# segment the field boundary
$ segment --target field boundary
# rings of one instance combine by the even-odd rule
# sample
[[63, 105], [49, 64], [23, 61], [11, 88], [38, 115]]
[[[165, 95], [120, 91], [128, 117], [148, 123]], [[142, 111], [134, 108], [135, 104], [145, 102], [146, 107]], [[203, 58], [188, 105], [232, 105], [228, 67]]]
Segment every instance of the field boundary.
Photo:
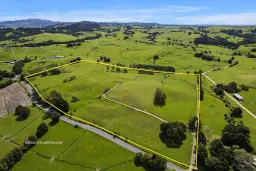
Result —
[[[70, 118], [79, 122], [81, 122], [90, 125], [108, 133], [132, 145], [144, 151], [146, 151], [150, 153], [155, 154], [175, 163], [186, 167], [191, 169], [198, 170], [197, 165], [198, 146], [199, 122], [200, 101], [200, 80], [201, 74], [187, 73], [169, 72], [154, 70], [141, 69], [128, 67], [119, 66], [111, 64], [107, 64], [102, 62], [97, 62], [89, 60], [80, 60], [82, 61], [73, 62], [62, 65], [41, 71], [24, 77], [24, 78], [33, 88], [39, 96], [43, 101], [56, 109], [61, 113]], [[31, 77], [36, 76], [42, 73], [67, 66], [79, 63], [82, 63], [80, 62], [85, 62], [90, 63], [99, 64], [107, 66], [113, 66], [130, 70], [145, 71], [149, 71], [155, 73], [173, 74], [180, 75], [186, 75], [197, 76], [198, 81], [197, 82], [197, 112], [198, 118], [197, 125], [197, 130], [196, 151], [196, 167], [189, 165], [166, 156], [162, 154], [148, 148], [132, 141], [109, 130], [103, 127], [88, 121], [69, 114], [63, 111], [46, 100], [45, 99], [30, 80], [28, 79]]]

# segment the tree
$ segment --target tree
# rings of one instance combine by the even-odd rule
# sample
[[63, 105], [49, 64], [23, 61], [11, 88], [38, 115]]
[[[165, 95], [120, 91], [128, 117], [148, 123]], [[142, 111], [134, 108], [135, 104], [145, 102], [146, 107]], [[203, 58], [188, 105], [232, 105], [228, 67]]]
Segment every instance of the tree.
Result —
[[233, 117], [242, 117], [242, 113], [243, 113], [242, 109], [239, 107], [237, 107], [233, 109], [231, 115]]
[[187, 126], [183, 123], [176, 121], [175, 122], [171, 122], [163, 123], [160, 125], [160, 129], [161, 131], [159, 135], [160, 138], [162, 142], [166, 144], [167, 147], [179, 147], [186, 138], [186, 132]]
[[116, 69], [117, 74], [118, 73], [122, 71], [121, 70], [118, 66]]
[[224, 147], [221, 140], [220, 139], [216, 139], [214, 140], [210, 143], [210, 147], [209, 150], [211, 155], [213, 156], [217, 156], [219, 150], [223, 148], [224, 148]]
[[29, 136], [27, 140], [24, 141], [24, 146], [26, 149], [27, 150], [31, 148], [36, 145], [37, 137], [33, 135], [32, 135], [30, 136]]
[[51, 75], [57, 75], [61, 73], [60, 69], [59, 68], [55, 68], [57, 69], [54, 69], [50, 71], [51, 73]]
[[124, 40], [129, 39], [129, 36], [125, 35], [127, 36], [124, 36]]
[[50, 117], [52, 121], [51, 120], [51, 125], [53, 125], [59, 122], [60, 116], [60, 114], [59, 113], [54, 111], [54, 113], [53, 111], [50, 115]]
[[128, 71], [125, 67], [123, 70], [123, 73], [127, 73]]
[[47, 76], [48, 72], [46, 71], [42, 73], [42, 77]]
[[74, 102], [72, 103], [79, 101], [79, 98], [76, 96], [72, 96], [72, 98], [71, 102]]
[[24, 120], [28, 117], [30, 113], [30, 109], [26, 107], [24, 107], [20, 105], [16, 107], [15, 111], [15, 115], [19, 116], [18, 117], [18, 119], [23, 120]]
[[189, 131], [194, 132], [196, 132], [197, 126], [196, 124], [198, 119], [195, 115], [193, 118], [192, 116], [189, 120], [188, 127]]
[[228, 62], [228, 64], [232, 64], [232, 59], [229, 59]]
[[159, 57], [158, 55], [154, 55], [153, 58], [154, 64], [155, 66], [156, 61], [157, 59], [158, 61]]
[[42, 122], [37, 128], [36, 136], [39, 138], [41, 138], [44, 134], [48, 132], [48, 127], [46, 123]]
[[214, 157], [211, 157], [206, 160], [206, 165], [208, 169], [207, 171], [229, 171], [229, 167], [228, 163], [224, 160], [222, 160], [218, 158]]
[[109, 65], [107, 65], [106, 67], [107, 73], [109, 70]]
[[207, 148], [205, 147], [206, 146], [201, 143], [199, 143], [198, 150], [198, 161], [203, 164], [204, 164], [207, 158], [208, 158], [208, 155]]
[[153, 104], [158, 107], [160, 107], [165, 106], [166, 102], [166, 96], [164, 92], [159, 88], [157, 88], [154, 95]]
[[218, 150], [217, 157], [223, 160], [226, 160], [229, 164], [230, 166], [232, 164], [233, 160], [233, 150], [232, 152], [231, 148], [222, 148]]

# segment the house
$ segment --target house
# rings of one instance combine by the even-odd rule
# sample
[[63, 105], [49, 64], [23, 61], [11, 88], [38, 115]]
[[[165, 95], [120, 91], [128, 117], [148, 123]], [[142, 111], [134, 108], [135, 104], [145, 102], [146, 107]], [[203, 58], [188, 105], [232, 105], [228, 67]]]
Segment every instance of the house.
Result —
[[239, 101], [244, 101], [244, 98], [238, 94], [234, 94], [233, 97]]

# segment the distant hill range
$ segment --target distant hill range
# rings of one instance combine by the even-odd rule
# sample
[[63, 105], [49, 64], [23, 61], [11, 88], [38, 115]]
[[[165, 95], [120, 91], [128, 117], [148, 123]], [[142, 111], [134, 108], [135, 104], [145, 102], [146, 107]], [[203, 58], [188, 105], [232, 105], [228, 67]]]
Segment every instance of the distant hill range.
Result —
[[34, 19], [28, 19], [26, 20], [22, 20], [8, 21], [0, 22], [0, 28], [11, 28], [28, 27], [44, 27], [58, 24], [61, 22], [56, 22], [48, 20]]
[[92, 23], [97, 23], [101, 25], [102, 26], [120, 26], [125, 25], [148, 26], [171, 26], [167, 24], [149, 23], [131, 22], [127, 23], [119, 22], [91, 22], [87, 21], [75, 22], [55, 22], [50, 20], [34, 19], [28, 19], [26, 20], [22, 20], [8, 21], [0, 22], [0, 28], [10, 28], [29, 27], [45, 27], [50, 26], [59, 27], [63, 27], [76, 24], [77, 23], [87, 23], [85, 24]]

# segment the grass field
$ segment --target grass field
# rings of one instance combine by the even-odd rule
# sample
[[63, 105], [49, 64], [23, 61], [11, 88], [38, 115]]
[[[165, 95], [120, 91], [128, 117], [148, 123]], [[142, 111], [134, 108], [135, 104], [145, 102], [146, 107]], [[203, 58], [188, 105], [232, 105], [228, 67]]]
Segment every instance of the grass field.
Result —
[[[209, 88], [214, 85], [209, 81], [205, 79], [203, 80], [204, 84], [205, 96], [205, 100], [201, 102], [200, 117], [203, 124], [204, 131], [206, 135], [208, 135], [210, 139], [215, 138], [220, 138], [222, 130], [227, 123], [224, 119], [224, 114], [230, 114], [230, 111], [221, 100], [217, 99], [215, 93]], [[242, 121], [244, 125], [249, 127], [251, 131], [251, 140], [252, 144], [256, 149], [256, 132], [255, 119], [245, 111], [243, 111], [243, 116], [244, 117], [235, 119], [238, 122]], [[227, 97], [224, 97], [231, 103], [233, 107], [238, 107], [238, 105], [232, 101], [232, 100]], [[217, 120], [219, 122], [212, 122], [213, 120]], [[248, 93], [250, 92], [245, 92]], [[242, 104], [245, 105], [247, 104]]]
[[[63, 169], [63, 168], [71, 170], [94, 170], [97, 168], [103, 168], [107, 170], [127, 167], [134, 171], [141, 170], [135, 167], [133, 163], [134, 154], [94, 134], [67, 124], [60, 121], [57, 125], [50, 127], [46, 135], [41, 138], [40, 141], [62, 141], [63, 145], [49, 144], [38, 144], [31, 149], [41, 155], [37, 155], [30, 151], [24, 155], [23, 159], [12, 169], [15, 170], [44, 170], [49, 168], [50, 170]], [[42, 122], [49, 123], [49, 119], [44, 121], [43, 117], [43, 113], [36, 108], [30, 108], [31, 114], [27, 120], [23, 121], [22, 125], [15, 126], [21, 123], [16, 121], [12, 114], [11, 114], [0, 120], [1, 124], [0, 130], [1, 136], [10, 137], [7, 130], [7, 128], [12, 135], [10, 140], [21, 145], [22, 145], [25, 139], [30, 135], [34, 135], [37, 127]], [[4, 157], [9, 151], [15, 147], [15, 145], [8, 141], [0, 138], [0, 145], [1, 147], [0, 158]], [[53, 159], [56, 161], [49, 161]]]
[[[107, 97], [135, 107], [155, 114], [168, 121], [173, 121], [177, 120], [187, 123], [190, 116], [196, 116], [196, 95], [197, 91], [196, 78], [195, 76], [174, 75], [172, 74], [165, 77], [164, 78], [164, 74], [156, 74], [152, 76], [138, 75], [133, 79], [123, 83], [109, 93], [108, 93]], [[167, 96], [166, 105], [162, 107], [157, 107], [153, 105], [153, 100], [155, 91], [157, 87], [161, 88], [166, 95]], [[179, 110], [182, 108], [184, 110]]]
[[[187, 134], [187, 138], [183, 145], [179, 148], [168, 148], [160, 141], [159, 137], [160, 125], [162, 122], [154, 118], [148, 116], [144, 114], [106, 100], [98, 97], [103, 93], [105, 88], [109, 87], [110, 88], [114, 86], [119, 82], [126, 82], [139, 75], [134, 71], [128, 71], [128, 73], [121, 73], [111, 72], [111, 66], [109, 72], [106, 72], [106, 67], [101, 65], [95, 64], [81, 63], [62, 68], [63, 73], [57, 76], [35, 77], [31, 78], [31, 80], [42, 92], [44, 96], [48, 96], [51, 91], [54, 90], [61, 93], [64, 98], [70, 102], [73, 95], [77, 96], [80, 100], [75, 103], [70, 103], [70, 113], [80, 118], [99, 124], [106, 128], [119, 133], [129, 139], [147, 147], [183, 162], [189, 163], [192, 143], [192, 135]], [[195, 111], [190, 113], [185, 113], [184, 116], [178, 116], [183, 112], [178, 112], [173, 119], [180, 120], [181, 117], [185, 123], [187, 123], [190, 115], [195, 116]], [[194, 103], [196, 107], [196, 91], [194, 88], [191, 94], [193, 100], [191, 103], [191, 109], [196, 109], [193, 106]], [[73, 75], [76, 75], [77, 79], [63, 84], [63, 80]], [[195, 87], [195, 84], [189, 85], [190, 83], [186, 86], [190, 88], [188, 92]], [[172, 83], [170, 76], [170, 81], [166, 83]], [[182, 86], [182, 84], [186, 85], [186, 83], [180, 83]], [[132, 131], [136, 129], [136, 132]], [[180, 81], [184, 82], [184, 80]]]
[[[15, 115], [12, 113], [8, 115], [3, 118], [0, 119], [0, 134], [3, 136], [7, 137], [7, 138], [17, 133], [25, 128], [33, 122], [38, 117], [43, 115], [43, 113], [37, 108], [30, 107], [30, 111], [31, 111], [29, 116], [26, 120], [22, 121], [16, 121], [17, 116], [13, 116]], [[27, 134], [26, 138], [31, 134]], [[31, 132], [32, 130], [28, 129], [30, 130], [26, 130]]]
[[10, 49], [8, 48], [6, 48], [0, 47], [0, 63], [7, 61], [13, 60], [14, 58], [14, 57]]

